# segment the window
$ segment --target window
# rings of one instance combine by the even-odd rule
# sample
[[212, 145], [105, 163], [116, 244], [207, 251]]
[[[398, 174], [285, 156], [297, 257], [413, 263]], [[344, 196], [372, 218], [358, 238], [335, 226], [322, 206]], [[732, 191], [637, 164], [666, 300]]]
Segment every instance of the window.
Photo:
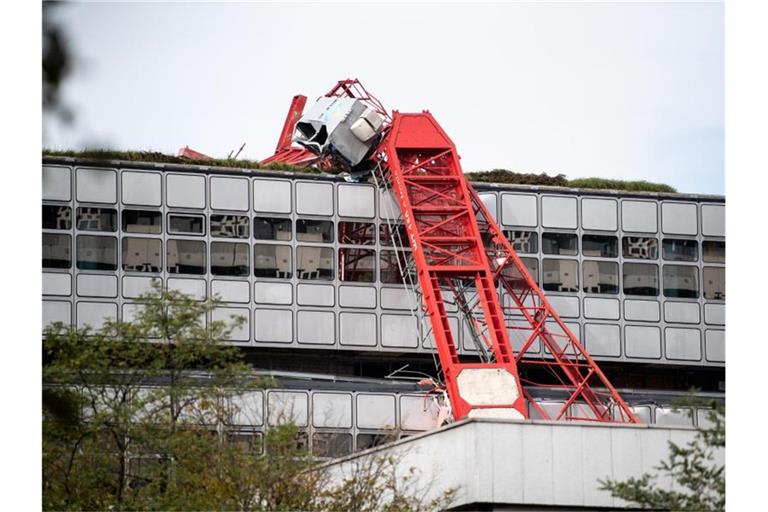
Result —
[[539, 275], [539, 260], [536, 258], [520, 258], [526, 267], [532, 278], [538, 283], [540, 282]]
[[515, 251], [519, 253], [538, 253], [538, 233], [531, 231], [504, 231], [504, 234], [509, 241]]
[[174, 274], [183, 274], [202, 275], [206, 273], [206, 245], [204, 241], [190, 240], [176, 240], [172, 239], [167, 241], [167, 248], [166, 255], [168, 272]]
[[298, 219], [296, 222], [296, 237], [298, 241], [321, 242], [328, 243], [332, 243], [334, 239], [334, 227], [332, 221], [318, 220]]
[[[511, 265], [506, 265], [502, 271], [505, 280], [511, 282], [513, 286], [519, 286], [523, 279], [521, 274], [515, 265], [509, 264]], [[520, 258], [526, 268], [533, 279], [538, 283], [539, 281], [538, 276], [538, 259], [534, 258]]]
[[618, 264], [614, 262], [598, 261], [587, 261], [583, 261], [583, 289], [585, 293], [608, 294], [618, 294], [619, 291]]
[[542, 251], [544, 254], [563, 255], [576, 255], [578, 250], [577, 247], [577, 235], [565, 233], [542, 233]]
[[393, 231], [397, 243], [402, 244], [407, 248], [409, 245], [409, 241], [405, 225], [396, 223], [390, 231], [390, 226], [384, 223], [380, 225], [379, 233], [380, 243], [383, 246], [393, 246], [392, 237], [392, 233]]
[[624, 237], [622, 242], [623, 248], [623, 255], [625, 258], [646, 259], [658, 259], [658, 240], [654, 238], [640, 237]]
[[344, 248], [339, 248], [339, 280], [349, 282], [375, 282], [375, 251], [370, 249]]
[[82, 235], [77, 236], [77, 268], [83, 270], [117, 270], [117, 239], [113, 237]]
[[694, 262], [698, 260], [698, 243], [696, 240], [670, 239], [665, 238], [662, 242], [662, 258], [669, 261], [679, 261]]
[[249, 238], [250, 234], [249, 225], [249, 218], [246, 216], [230, 215], [210, 215], [210, 232], [211, 236], [229, 238]]
[[162, 220], [162, 213], [155, 211], [131, 210], [123, 210], [122, 215], [122, 231], [132, 233], [159, 234], [162, 232], [161, 218]]
[[205, 220], [203, 216], [199, 215], [169, 214], [168, 217], [168, 231], [172, 234], [184, 234], [201, 235], [205, 234]]
[[658, 265], [635, 263], [623, 263], [623, 290], [626, 295], [649, 296], [658, 296]]
[[714, 241], [706, 240], [702, 242], [703, 261], [710, 263], [725, 263], [725, 241]]
[[545, 291], [577, 292], [579, 289], [578, 274], [578, 262], [574, 260], [543, 259], [543, 287]]
[[162, 265], [161, 261], [162, 243], [160, 239], [147, 238], [125, 237], [122, 240], [122, 267], [124, 271], [143, 272], [160, 272]]
[[363, 245], [375, 245], [375, 224], [371, 223], [360, 222], [340, 221], [338, 225], [338, 239], [340, 244]]
[[245, 243], [219, 242], [211, 242], [211, 272], [213, 275], [230, 276], [246, 276], [250, 274], [249, 257], [249, 245]]
[[582, 251], [584, 256], [593, 257], [614, 258], [618, 257], [618, 238], [614, 236], [596, 235], [586, 234], [582, 236]]
[[725, 300], [725, 295], [726, 291], [725, 284], [725, 267], [704, 267], [703, 271], [704, 293], [705, 299], [712, 300]]
[[379, 254], [380, 282], [390, 284], [398, 284], [402, 285], [404, 281], [403, 275], [401, 273], [400, 268], [411, 270], [410, 278], [413, 283], [417, 283], [417, 277], [413, 268], [412, 261], [412, 254], [408, 251], [381, 250]]
[[383, 434], [367, 433], [362, 433], [357, 435], [357, 443], [356, 450], [360, 451], [382, 445], [391, 440], [392, 440], [392, 435]]
[[78, 230], [89, 231], [101, 231], [114, 232], [116, 229], [116, 210], [112, 209], [89, 207], [78, 207], [76, 212], [76, 225]]
[[663, 292], [666, 297], [685, 298], [698, 298], [699, 294], [698, 275], [698, 267], [692, 266], [668, 265], [664, 265], [662, 270], [663, 278]]
[[43, 233], [42, 240], [42, 268], [52, 268], [67, 269], [71, 268], [71, 239], [70, 235], [64, 234], [59, 234]]
[[254, 274], [256, 277], [269, 278], [292, 278], [292, 247], [285, 245], [276, 245], [256, 244], [254, 247]]
[[299, 279], [316, 280], [334, 280], [334, 250], [329, 248], [301, 246], [297, 248], [297, 275]]
[[291, 219], [285, 218], [263, 217], [254, 217], [254, 238], [260, 240], [280, 240], [284, 241], [291, 240], [292, 236], [292, 223]]
[[344, 433], [314, 433], [313, 440], [312, 452], [314, 456], [324, 458], [328, 457], [333, 458], [344, 456], [352, 452], [352, 435]]
[[71, 213], [71, 208], [68, 206], [62, 206], [42, 205], [42, 229], [56, 229], [67, 230], [71, 229], [72, 224]]
[[236, 431], [227, 433], [227, 441], [237, 446], [245, 452], [252, 452], [260, 455], [263, 451], [263, 441], [262, 434], [258, 432]]

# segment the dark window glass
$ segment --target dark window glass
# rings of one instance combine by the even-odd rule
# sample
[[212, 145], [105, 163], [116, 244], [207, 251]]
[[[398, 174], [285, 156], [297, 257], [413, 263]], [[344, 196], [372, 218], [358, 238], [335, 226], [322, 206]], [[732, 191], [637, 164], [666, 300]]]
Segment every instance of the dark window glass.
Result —
[[623, 263], [623, 290], [625, 295], [650, 296], [658, 296], [658, 265], [635, 263]]
[[618, 238], [614, 236], [586, 234], [582, 236], [582, 252], [584, 256], [593, 257], [613, 258], [618, 257]]
[[301, 246], [297, 248], [297, 275], [299, 279], [316, 280], [334, 280], [334, 250], [330, 248]]
[[352, 452], [352, 435], [341, 433], [314, 433], [313, 440], [312, 452], [314, 456], [324, 458], [328, 457], [333, 458], [344, 456]]
[[287, 245], [276, 245], [256, 244], [254, 247], [254, 274], [256, 277], [269, 278], [292, 278], [292, 248]]
[[583, 261], [583, 289], [585, 293], [608, 294], [618, 294], [619, 290], [618, 264], [614, 262], [598, 261], [587, 261]]
[[389, 225], [382, 223], [380, 226], [379, 232], [380, 244], [383, 246], [393, 246], [391, 232], [394, 231], [394, 235], [397, 243], [405, 247], [409, 247], [409, 240], [405, 226], [401, 224], [394, 225], [391, 231]]
[[579, 290], [578, 270], [578, 262], [574, 260], [543, 259], [543, 288], [547, 291], [576, 292]]
[[515, 251], [519, 253], [538, 253], [538, 233], [531, 231], [504, 231], [504, 234], [507, 238]]
[[356, 450], [361, 451], [370, 448], [376, 447], [386, 443], [387, 441], [392, 439], [392, 435], [381, 434], [367, 433], [357, 434], [357, 443]]
[[143, 272], [160, 272], [162, 265], [161, 259], [162, 245], [161, 239], [147, 238], [123, 237], [122, 242], [122, 267], [124, 271]]
[[725, 263], [725, 241], [714, 241], [706, 240], [702, 242], [703, 261], [710, 263]]
[[230, 276], [247, 276], [250, 272], [249, 258], [250, 246], [245, 243], [219, 242], [211, 242], [211, 272], [213, 275]]
[[334, 226], [333, 221], [301, 219], [296, 220], [296, 237], [298, 241], [320, 242], [331, 243], [334, 241]]
[[230, 238], [249, 238], [250, 234], [249, 223], [249, 217], [245, 216], [231, 215], [210, 215], [210, 236]]
[[[505, 266], [502, 273], [506, 281], [507, 281], [515, 287], [523, 286], [523, 278], [522, 274], [515, 265], [511, 264]], [[539, 266], [538, 259], [522, 257], [520, 259], [533, 279], [538, 283], [539, 279], [538, 272]], [[465, 280], [465, 285], [469, 285], [471, 280]]]
[[227, 441], [237, 446], [246, 452], [252, 452], [256, 454], [260, 454], [263, 453], [263, 441], [262, 434], [258, 432], [229, 432], [227, 435]]
[[204, 217], [199, 215], [169, 214], [168, 217], [168, 232], [174, 234], [197, 234], [201, 235], [205, 234], [205, 226]]
[[64, 234], [59, 234], [43, 233], [42, 240], [42, 268], [57, 268], [66, 269], [71, 268], [71, 239], [70, 235]]
[[576, 255], [578, 251], [577, 246], [577, 235], [565, 233], [542, 233], [542, 251], [544, 254], [563, 255]]
[[698, 267], [692, 266], [664, 265], [662, 270], [663, 278], [663, 292], [666, 297], [685, 298], [698, 298], [699, 294], [698, 273]]
[[625, 258], [646, 259], [658, 259], [658, 240], [654, 238], [642, 237], [624, 237], [622, 242], [623, 250], [623, 255]]
[[526, 258], [524, 257], [519, 259], [523, 262], [532, 278], [538, 283], [540, 282], [539, 273], [539, 260], [536, 258]]
[[365, 245], [375, 245], [375, 224], [362, 222], [340, 221], [338, 225], [338, 239], [340, 244]]
[[351, 282], [375, 282], [375, 251], [368, 249], [346, 248], [339, 248], [339, 280]]
[[287, 241], [292, 239], [292, 223], [291, 219], [285, 218], [261, 217], [254, 217], [254, 238], [260, 240], [274, 240]]
[[725, 286], [725, 267], [704, 267], [703, 270], [704, 295], [705, 299], [712, 300], [725, 300], [726, 287]]
[[42, 225], [43, 229], [56, 229], [67, 230], [71, 229], [72, 224], [71, 213], [71, 208], [68, 206], [62, 206], [42, 205]]
[[406, 270], [410, 271], [410, 278], [413, 283], [417, 283], [417, 279], [413, 263], [412, 255], [410, 251], [404, 251], [382, 250], [379, 254], [380, 282], [390, 284], [403, 284], [404, 279], [400, 269]]
[[117, 214], [115, 209], [88, 207], [78, 207], [76, 211], [76, 225], [78, 230], [89, 231], [103, 231], [112, 232], [116, 231], [116, 226]]
[[674, 239], [668, 239], [666, 238], [662, 240], [662, 258], [669, 261], [683, 261], [694, 262], [698, 260], [698, 243], [696, 240]]
[[117, 239], [113, 237], [82, 235], [77, 236], [77, 268], [83, 270], [117, 270]]
[[122, 215], [122, 231], [132, 233], [159, 234], [162, 232], [162, 213], [155, 211], [133, 210], [123, 210]]
[[166, 255], [168, 272], [174, 274], [183, 274], [202, 275], [206, 273], [206, 247], [205, 242], [194, 240], [176, 240], [172, 239], [167, 241], [167, 248]]

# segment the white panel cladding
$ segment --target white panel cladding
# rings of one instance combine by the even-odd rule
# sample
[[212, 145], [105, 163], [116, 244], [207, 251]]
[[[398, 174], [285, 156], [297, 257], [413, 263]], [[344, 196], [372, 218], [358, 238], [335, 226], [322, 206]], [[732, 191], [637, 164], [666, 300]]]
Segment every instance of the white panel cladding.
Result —
[[395, 347], [414, 348], [418, 347], [419, 338], [418, 333], [418, 326], [415, 318], [408, 315], [398, 315], [382, 314], [380, 319], [381, 323], [381, 345], [387, 347]]
[[333, 285], [298, 284], [297, 289], [297, 301], [300, 306], [334, 306], [334, 301], [335, 289]]
[[705, 348], [706, 360], [714, 362], [725, 362], [725, 330], [705, 330]]
[[580, 313], [579, 301], [578, 297], [568, 296], [561, 296], [547, 295], [547, 299], [553, 308], [561, 318], [578, 318]]
[[206, 281], [201, 279], [168, 278], [167, 285], [169, 290], [177, 291], [184, 294], [189, 295], [195, 299], [201, 301], [206, 299], [207, 289]]
[[71, 275], [67, 273], [55, 273], [43, 272], [42, 277], [42, 295], [52, 295], [67, 296], [71, 295], [72, 288], [71, 283]]
[[372, 313], [358, 313], [342, 312], [340, 315], [340, 344], [354, 346], [376, 346], [376, 315]]
[[333, 215], [333, 184], [329, 183], [315, 182], [295, 182], [296, 194], [296, 210], [298, 214], [321, 215], [328, 216]]
[[114, 204], [117, 200], [117, 174], [115, 170], [109, 169], [78, 168], [76, 171], [76, 197], [78, 201], [83, 202], [105, 203]]
[[161, 196], [162, 189], [161, 184], [161, 174], [152, 172], [136, 172], [123, 170], [121, 173], [121, 184], [122, 182], [121, 195], [122, 203], [126, 205], [161, 206], [162, 201]]
[[122, 306], [122, 322], [128, 323], [137, 320], [141, 314], [145, 306], [143, 304], [133, 303], [124, 303]]
[[249, 186], [247, 178], [224, 177], [210, 177], [211, 195], [211, 208], [215, 209], [241, 211], [247, 211], [249, 208]]
[[510, 226], [515, 226], [534, 227], [538, 225], [538, 217], [537, 196], [529, 194], [523, 194], [501, 193], [502, 224]]
[[498, 221], [497, 202], [497, 195], [494, 193], [478, 193], [479, 196], [484, 205], [488, 210], [492, 218], [496, 221]]
[[577, 199], [574, 197], [550, 196], [542, 196], [542, 223], [543, 227], [552, 228], [557, 228], [576, 229], [578, 224], [577, 205]]
[[117, 320], [117, 305], [113, 303], [87, 302], [78, 302], [76, 311], [77, 317], [77, 326], [82, 327], [89, 325], [94, 329], [99, 330], [107, 319], [113, 320]]
[[[436, 348], [434, 340], [434, 336], [428, 319], [426, 317], [423, 329], [428, 331], [422, 342], [422, 346], [425, 348]], [[455, 343], [458, 345], [460, 339], [459, 320], [458, 318], [449, 316], [448, 320], [450, 331]]]
[[77, 277], [77, 293], [79, 296], [94, 297], [102, 297], [113, 298], [117, 297], [117, 277], [113, 275], [102, 275], [80, 274]]
[[171, 207], [176, 207], [201, 209], [206, 207], [206, 181], [204, 176], [192, 175], [168, 174], [166, 177], [167, 205]]
[[374, 187], [365, 185], [351, 185], [339, 184], [337, 189], [338, 199], [338, 215], [346, 217], [370, 218], [374, 218], [375, 214], [375, 191]]
[[292, 311], [288, 310], [260, 309], [254, 309], [254, 340], [258, 342], [291, 343], [293, 340], [293, 318]]
[[361, 393], [356, 396], [357, 422], [357, 428], [380, 429], [390, 429], [396, 427], [395, 409], [395, 396], [389, 395], [367, 394]]
[[256, 282], [254, 285], [254, 302], [261, 304], [270, 304], [287, 305], [292, 304], [293, 298], [292, 285], [289, 283], [267, 282]]
[[239, 303], [246, 303], [250, 302], [250, 284], [246, 281], [241, 281], [221, 280], [217, 279], [212, 281], [211, 286], [211, 295], [219, 295], [222, 302]]
[[307, 394], [303, 392], [281, 391], [270, 391], [268, 394], [268, 419], [269, 425], [274, 425], [292, 423], [299, 427], [303, 427], [307, 426], [308, 414], [308, 398]]
[[405, 395], [400, 397], [400, 409], [401, 421], [400, 425], [403, 430], [431, 430], [437, 427], [437, 422], [439, 409], [433, 399], [422, 396], [409, 396]]
[[693, 419], [688, 408], [681, 408], [677, 409], [669, 407], [656, 407], [656, 420], [655, 425], [661, 426], [693, 427]]
[[233, 329], [228, 339], [234, 341], [249, 341], [250, 337], [250, 310], [246, 308], [239, 308], [217, 307], [211, 312], [211, 321], [222, 321], [231, 326], [237, 321], [236, 318], [242, 317], [243, 324]]
[[582, 226], [584, 229], [595, 230], [616, 231], [618, 228], [618, 208], [617, 201], [612, 199], [584, 198], [581, 201], [581, 216]]
[[701, 332], [697, 329], [675, 328], [669, 327], [665, 329], [665, 336], [666, 356], [669, 359], [686, 360], [701, 360]]
[[[514, 352], [518, 352], [529, 338], [532, 333], [532, 329], [508, 329], [508, 335]], [[533, 342], [527, 350], [526, 353], [533, 353], [531, 354], [539, 353], [541, 349], [541, 343], [538, 338], [537, 340]], [[515, 319], [514, 326], [521, 327], [528, 322]]]
[[624, 316], [626, 320], [658, 322], [660, 319], [660, 306], [658, 302], [645, 300], [636, 300], [624, 299]]
[[401, 214], [398, 202], [393, 192], [380, 190], [378, 193], [379, 215], [380, 219], [385, 220], [393, 220], [401, 218]]
[[604, 324], [596, 324], [586, 323], [585, 328], [584, 343], [587, 350], [592, 356], [613, 356], [617, 357], [621, 355], [621, 348], [620, 329], [618, 325]]
[[725, 205], [720, 205], [706, 204], [701, 206], [702, 220], [702, 234], [706, 236], [725, 236]]
[[67, 201], [71, 201], [71, 170], [69, 167], [49, 166], [42, 166], [42, 199], [46, 200]]
[[625, 355], [629, 357], [652, 358], [657, 359], [661, 357], [661, 334], [659, 328], [654, 326], [641, 326], [629, 325], [625, 327]]
[[352, 395], [347, 393], [314, 393], [312, 397], [312, 410], [313, 426], [317, 427], [334, 428], [352, 428]]
[[582, 437], [581, 432], [571, 429], [552, 429], [552, 457], [553, 479], [553, 499], [555, 503], [566, 502], [584, 502], [584, 487], [582, 483], [584, 479], [582, 459]]
[[[546, 328], [553, 336], [556, 341], [564, 339], [565, 333], [555, 321], [550, 320], [545, 323]], [[575, 321], [564, 322], [565, 325], [578, 340], [584, 345], [584, 340], [581, 336], [581, 325]], [[544, 347], [546, 353], [551, 353], [548, 347]]]
[[409, 290], [403, 287], [404, 288], [381, 288], [381, 307], [384, 309], [389, 309], [412, 310], [415, 306], [415, 298]]
[[619, 299], [589, 298], [584, 298], [584, 317], [594, 319], [619, 320], [620, 314]]
[[142, 295], [151, 292], [152, 290], [151, 284], [153, 280], [157, 280], [159, 278], [132, 276], [124, 276], [122, 280], [122, 293], [124, 298], [137, 298]]
[[657, 213], [657, 203], [648, 201], [638, 201], [624, 200], [622, 203], [622, 229], [625, 231], [648, 233], [656, 233], [658, 230]]
[[521, 458], [525, 460], [536, 458], [545, 458], [541, 456], [546, 453], [546, 458], [550, 464], [543, 465], [541, 469], [534, 474], [528, 467], [523, 473], [523, 488], [525, 503], [550, 503], [553, 490], [554, 471], [551, 463], [552, 453], [552, 429], [535, 431], [525, 430], [520, 432], [521, 436], [519, 449]]
[[321, 311], [305, 311], [299, 310], [297, 313], [298, 335], [298, 342], [308, 344], [318, 344], [329, 345], [334, 344], [336, 336], [335, 329], [335, 314], [331, 311], [327, 312]]
[[662, 220], [662, 232], [665, 234], [698, 235], [698, 224], [697, 205], [694, 203], [685, 203], [663, 202], [661, 206]]
[[258, 426], [263, 425], [264, 417], [264, 400], [262, 391], [249, 391], [241, 394], [232, 396], [229, 400], [230, 407], [231, 421], [232, 425], [253, 426]]
[[700, 323], [700, 312], [698, 303], [686, 302], [666, 302], [664, 305], [664, 316], [666, 322], [681, 323], [691, 323], [696, 324]]
[[338, 287], [339, 293], [339, 303], [341, 307], [366, 308], [376, 308], [376, 293], [377, 291], [375, 287], [353, 286], [348, 286], [342, 285]]
[[61, 322], [67, 326], [72, 325], [71, 310], [71, 303], [67, 301], [45, 301], [44, 299], [42, 307], [42, 326], [43, 330], [52, 323]]
[[713, 325], [725, 325], [725, 310], [725, 305], [721, 304], [704, 304], [704, 311], [705, 323]]
[[255, 179], [253, 183], [254, 210], [258, 212], [277, 213], [291, 213], [292, 208], [291, 183], [289, 180], [268, 179]]

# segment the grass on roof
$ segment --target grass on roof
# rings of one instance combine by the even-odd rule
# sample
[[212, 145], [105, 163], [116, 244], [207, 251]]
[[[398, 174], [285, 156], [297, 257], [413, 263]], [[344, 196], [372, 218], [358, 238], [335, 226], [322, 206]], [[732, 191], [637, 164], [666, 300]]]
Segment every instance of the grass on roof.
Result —
[[643, 181], [635, 181], [608, 179], [596, 177], [569, 179], [564, 174], [559, 174], [551, 176], [544, 173], [540, 174], [520, 173], [502, 169], [495, 169], [491, 171], [467, 172], [468, 179], [473, 182], [492, 183], [503, 183], [533, 185], [556, 186], [574, 188], [605, 190], [654, 192], [660, 192], [677, 193], [676, 189], [666, 184]]

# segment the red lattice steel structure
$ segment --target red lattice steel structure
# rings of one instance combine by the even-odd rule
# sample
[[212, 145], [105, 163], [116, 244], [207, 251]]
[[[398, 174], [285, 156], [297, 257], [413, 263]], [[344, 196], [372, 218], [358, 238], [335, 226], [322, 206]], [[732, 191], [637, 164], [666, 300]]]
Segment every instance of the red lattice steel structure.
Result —
[[[604, 422], [636, 423], [640, 422], [578, 340], [556, 313], [463, 173], [455, 146], [430, 113], [395, 113], [386, 116], [385, 136], [372, 155], [373, 175], [392, 191], [399, 206], [417, 276], [422, 308], [429, 320], [453, 417], [489, 417], [528, 419], [528, 402], [541, 418], [552, 420], [575, 419]], [[455, 305], [467, 321], [469, 333], [480, 359], [459, 355], [456, 339], [451, 330], [446, 310], [446, 300]], [[327, 95], [345, 95], [365, 100], [369, 105], [386, 114], [383, 106], [356, 81], [345, 80], [338, 83]], [[568, 399], [553, 415], [540, 406], [531, 393], [532, 388], [544, 388], [566, 394]], [[521, 379], [517, 371], [522, 368], [538, 370], [527, 373], [548, 376], [540, 381]], [[517, 346], [513, 349], [510, 334], [517, 340]], [[544, 350], [532, 349], [540, 344]]]

